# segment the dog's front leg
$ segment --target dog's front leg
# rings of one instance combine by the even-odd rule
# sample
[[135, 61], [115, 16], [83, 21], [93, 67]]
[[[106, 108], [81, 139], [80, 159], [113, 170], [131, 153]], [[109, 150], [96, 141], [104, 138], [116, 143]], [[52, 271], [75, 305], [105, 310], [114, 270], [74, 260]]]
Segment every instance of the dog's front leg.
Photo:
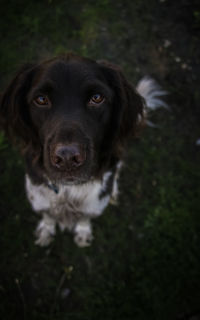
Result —
[[56, 224], [56, 223], [55, 219], [51, 218], [47, 213], [43, 213], [43, 217], [40, 221], [35, 232], [37, 239], [35, 242], [37, 245], [44, 246], [46, 246], [50, 244], [50, 243], [53, 239], [53, 237], [55, 234], [56, 228], [55, 230]]

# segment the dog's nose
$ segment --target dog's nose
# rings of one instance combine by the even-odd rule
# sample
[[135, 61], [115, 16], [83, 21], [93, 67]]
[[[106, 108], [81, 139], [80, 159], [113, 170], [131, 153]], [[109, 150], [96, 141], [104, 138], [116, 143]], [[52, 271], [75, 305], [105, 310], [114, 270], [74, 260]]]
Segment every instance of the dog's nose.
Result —
[[78, 144], [74, 144], [64, 145], [60, 144], [56, 146], [56, 147], [51, 158], [52, 162], [53, 165], [60, 169], [62, 169], [69, 168], [67, 169], [79, 167], [83, 164], [86, 159], [85, 149], [81, 148]]

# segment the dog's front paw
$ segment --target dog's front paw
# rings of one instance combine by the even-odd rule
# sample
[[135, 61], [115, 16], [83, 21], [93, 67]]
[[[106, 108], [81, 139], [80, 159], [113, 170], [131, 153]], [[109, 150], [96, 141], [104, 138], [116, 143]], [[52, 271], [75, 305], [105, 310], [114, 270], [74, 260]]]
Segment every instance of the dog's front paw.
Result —
[[53, 237], [45, 232], [43, 230], [38, 236], [38, 232], [36, 232], [37, 241], [36, 239], [35, 244], [43, 247], [47, 246], [53, 241]]
[[35, 232], [37, 239], [35, 242], [35, 244], [42, 246], [42, 247], [47, 246], [53, 241], [53, 236], [55, 233], [55, 228], [54, 224], [47, 223], [46, 221], [42, 220], [39, 224]]
[[84, 234], [77, 234], [74, 236], [74, 240], [76, 244], [80, 247], [86, 247], [90, 246], [93, 239], [93, 238], [92, 234], [86, 234], [82, 233]]
[[90, 246], [93, 239], [92, 230], [90, 222], [87, 220], [83, 220], [85, 221], [80, 221], [76, 226], [74, 232], [75, 233], [74, 238], [75, 243], [80, 247], [86, 247]]

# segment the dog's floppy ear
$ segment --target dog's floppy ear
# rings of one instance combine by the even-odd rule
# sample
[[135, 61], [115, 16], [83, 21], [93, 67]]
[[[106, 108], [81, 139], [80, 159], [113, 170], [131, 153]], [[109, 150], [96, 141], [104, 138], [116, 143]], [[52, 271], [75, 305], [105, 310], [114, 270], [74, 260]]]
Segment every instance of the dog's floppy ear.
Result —
[[19, 140], [19, 142], [26, 146], [33, 143], [33, 133], [31, 127], [31, 122], [27, 103], [26, 99], [28, 91], [30, 87], [33, 77], [35, 73], [35, 69], [34, 65], [27, 64], [22, 67], [8, 86], [1, 96], [0, 105], [0, 122], [1, 126], [4, 130], [8, 136], [15, 140]]
[[132, 136], [136, 136], [144, 124], [144, 100], [134, 88], [124, 75], [120, 67], [103, 60], [104, 61], [98, 61], [102, 66], [109, 76], [108, 78], [110, 81], [109, 85], [110, 85], [114, 92], [114, 113], [115, 121], [118, 126], [118, 139], [122, 145], [126, 142], [128, 137]]

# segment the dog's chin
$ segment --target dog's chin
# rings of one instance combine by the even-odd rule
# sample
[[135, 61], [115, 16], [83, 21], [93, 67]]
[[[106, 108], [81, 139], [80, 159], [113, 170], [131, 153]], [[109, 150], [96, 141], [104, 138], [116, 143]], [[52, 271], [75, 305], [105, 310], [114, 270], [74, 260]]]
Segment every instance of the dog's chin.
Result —
[[47, 175], [48, 180], [52, 183], [56, 185], [78, 185], [83, 184], [89, 182], [92, 178], [90, 174], [76, 174], [70, 174], [66, 172], [58, 173], [52, 172], [48, 172]]
[[71, 177], [70, 178], [66, 178], [60, 179], [55, 181], [55, 184], [62, 185], [79, 185], [84, 184], [88, 182], [89, 182], [90, 178], [89, 177], [87, 178]]

